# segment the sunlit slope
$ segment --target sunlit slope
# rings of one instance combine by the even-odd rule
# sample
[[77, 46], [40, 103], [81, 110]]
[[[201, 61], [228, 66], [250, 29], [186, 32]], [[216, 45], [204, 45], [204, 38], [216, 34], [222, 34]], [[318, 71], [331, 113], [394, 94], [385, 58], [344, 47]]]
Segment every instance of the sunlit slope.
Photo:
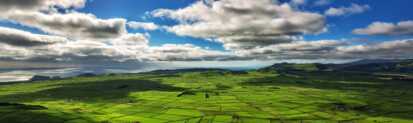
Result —
[[[70, 123], [99, 122], [107, 123], [111, 122], [152, 123], [168, 122], [185, 123], [227, 123], [231, 122], [254, 123], [287, 122], [336, 122], [340, 121], [361, 122], [391, 122], [404, 123], [413, 122], [413, 101], [412, 82], [388, 79], [368, 74], [358, 74], [342, 72], [304, 71], [295, 71], [291, 73], [275, 72], [232, 72], [221, 70], [199, 72], [170, 72], [166, 74], [158, 73], [118, 75], [109, 75], [103, 76], [71, 78], [63, 80], [58, 80], [0, 86], [0, 122], [15, 123], [29, 122], [34, 123], [59, 123], [63, 122]], [[307, 66], [303, 68], [313, 68]]]

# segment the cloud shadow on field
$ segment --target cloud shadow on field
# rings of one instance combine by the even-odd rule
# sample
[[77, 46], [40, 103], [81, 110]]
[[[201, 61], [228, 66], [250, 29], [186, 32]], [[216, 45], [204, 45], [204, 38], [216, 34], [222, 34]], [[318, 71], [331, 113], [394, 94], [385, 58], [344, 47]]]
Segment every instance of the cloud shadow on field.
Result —
[[68, 113], [56, 110], [49, 110], [45, 107], [37, 105], [30, 105], [15, 103], [0, 103], [0, 122], [3, 123], [29, 123], [27, 122], [34, 123], [60, 123], [72, 121], [79, 121], [91, 123], [97, 122], [92, 119], [85, 117], [80, 114], [78, 114]]
[[0, 100], [10, 102], [30, 102], [35, 100], [39, 101], [40, 100], [50, 101], [59, 100], [73, 101], [94, 102], [107, 102], [130, 101], [128, 98], [129, 93], [133, 92], [154, 91], [166, 91], [171, 92], [184, 90], [184, 88], [175, 87], [170, 85], [163, 84], [159, 82], [146, 80], [123, 79], [121, 80], [116, 80], [98, 81], [82, 83], [60, 84], [55, 87], [48, 89], [30, 93], [14, 94], [0, 97]]

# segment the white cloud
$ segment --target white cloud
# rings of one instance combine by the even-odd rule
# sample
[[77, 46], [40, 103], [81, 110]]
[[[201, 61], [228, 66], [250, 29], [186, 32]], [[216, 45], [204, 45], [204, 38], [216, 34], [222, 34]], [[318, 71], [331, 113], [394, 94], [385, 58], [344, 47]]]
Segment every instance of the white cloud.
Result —
[[[45, 56], [49, 56], [45, 58], [47, 59], [65, 61], [80, 61], [84, 60], [105, 61], [115, 61], [119, 62], [131, 60], [138, 61], [146, 60], [145, 52], [149, 46], [148, 45], [149, 41], [145, 35], [138, 33], [133, 34], [127, 34], [123, 35], [118, 38], [114, 39], [108, 39], [106, 41], [80, 40], [52, 45], [49, 45], [45, 48], [52, 52], [42, 52], [34, 58], [35, 59], [41, 58]], [[39, 50], [41, 48], [33, 50]]]
[[136, 33], [134, 34], [128, 34], [124, 35], [119, 38], [112, 41], [110, 42], [113, 43], [115, 45], [129, 45], [129, 46], [133, 45], [137, 46], [135, 45], [147, 46], [149, 42], [149, 40], [148, 40], [146, 35], [140, 33]]
[[374, 59], [382, 59], [399, 58], [397, 59], [404, 58], [413, 58], [413, 39], [406, 39], [408, 40], [403, 40], [387, 41], [375, 44], [365, 45], [357, 45], [347, 46], [337, 47], [337, 56], [339, 56], [345, 58], [354, 58], [369, 59], [367, 58]]
[[138, 22], [132, 21], [127, 23], [128, 27], [132, 28], [133, 29], [138, 29], [151, 30], [155, 30], [159, 29], [159, 26], [154, 23], [150, 22]]
[[[77, 12], [73, 9], [85, 7], [86, 0], [5, 0], [0, 1], [0, 19], [10, 21], [27, 26], [36, 28], [53, 35], [57, 35], [67, 37], [78, 40], [81, 39], [92, 39], [96, 40], [99, 39], [116, 38], [123, 35], [127, 33], [126, 26], [126, 19], [121, 18], [101, 19], [92, 14], [82, 13]], [[57, 9], [65, 9], [65, 12], [58, 12]]]
[[264, 47], [247, 50], [236, 52], [238, 54], [242, 54], [242, 56], [260, 59], [295, 59], [315, 59], [324, 58], [332, 54], [336, 49], [336, 47], [347, 45], [346, 42], [342, 41], [334, 40], [320, 40], [316, 41], [294, 41], [290, 43], [287, 43], [271, 45]]
[[[132, 28], [142, 28], [148, 30], [154, 30], [160, 27], [152, 23], [131, 22], [127, 24], [125, 19], [120, 18], [108, 19], [100, 19], [92, 14], [80, 13], [72, 10], [62, 13], [52, 10], [56, 6], [64, 8], [80, 8], [85, 5], [81, 0], [69, 1], [64, 1], [35, 0], [26, 2], [22, 1], [6, 1], [10, 10], [5, 11], [0, 14], [0, 18], [18, 23], [27, 26], [36, 28], [49, 34], [41, 35], [10, 28], [0, 28], [0, 55], [0, 59], [5, 59], [23, 61], [55, 62], [57, 61], [83, 63], [106, 62], [145, 61], [206, 60], [212, 60], [227, 54], [220, 51], [215, 51], [188, 44], [183, 45], [173, 44], [166, 44], [159, 47], [149, 47], [148, 34], [134, 33], [136, 34], [129, 33], [126, 29], [126, 24]], [[50, 10], [45, 12], [46, 8], [53, 8]]]
[[0, 53], [0, 59], [10, 59], [20, 61], [60, 62], [73, 63], [118, 62], [124, 62], [131, 61], [140, 62], [147, 61], [151, 62], [160, 61], [213, 61], [254, 60], [298, 59], [355, 59], [374, 58], [378, 59], [383, 58], [412, 58], [413, 40], [404, 40], [388, 41], [375, 44], [353, 45], [349, 42], [344, 40], [330, 40], [308, 41], [293, 41], [289, 43], [275, 44], [243, 50], [227, 51], [221, 51], [204, 48], [190, 44], [166, 44], [159, 46], [149, 46], [147, 38], [142, 34], [130, 34], [122, 36], [120, 38], [108, 41], [98, 41], [82, 40], [63, 42], [46, 45], [42, 45], [37, 47], [21, 47], [12, 45], [0, 44], [0, 51], [7, 51]]
[[0, 13], [17, 10], [29, 11], [48, 10], [56, 6], [63, 8], [72, 8], [70, 7], [77, 8], [81, 8], [85, 6], [86, 2], [86, 0], [1, 0], [0, 3]]
[[120, 62], [133, 61], [137, 62], [142, 61], [190, 61], [213, 60], [218, 60], [231, 55], [227, 52], [210, 50], [189, 44], [167, 44], [157, 47], [153, 47], [149, 46], [149, 41], [144, 34], [137, 33], [135, 34], [126, 34], [114, 39], [109, 39], [105, 41], [83, 40], [76, 40], [53, 43], [36, 47], [23, 47], [12, 45], [0, 44], [0, 51], [5, 51], [0, 54], [0, 59], [7, 59], [28, 61], [49, 62], [57, 62], [55, 61], [64, 62], [78, 63], [109, 62]]
[[243, 42], [248, 45], [253, 44], [261, 44], [261, 42], [265, 44], [272, 43], [283, 43], [291, 41], [298, 36], [302, 34], [317, 34], [325, 31], [324, 17], [318, 13], [303, 12], [295, 10], [288, 4], [278, 4], [273, 2], [273, 0], [256, 0], [252, 1], [248, 0], [221, 0], [219, 1], [211, 1], [207, 2], [199, 1], [185, 8], [175, 10], [167, 9], [159, 9], [152, 12], [152, 15], [156, 17], [167, 17], [179, 21], [180, 23], [171, 27], [167, 28], [167, 30], [181, 36], [188, 36], [207, 39], [213, 39], [227, 45], [238, 46], [232, 44], [237, 43], [241, 46], [244, 46]]
[[70, 41], [66, 38], [57, 36], [41, 35], [37, 34], [33, 34], [29, 32], [24, 31], [10, 28], [2, 27], [0, 27], [0, 43], [4, 43], [9, 45], [26, 47], [37, 46], [47, 45], [57, 43], [65, 42]]
[[198, 47], [200, 46], [195, 46], [191, 44], [166, 44], [159, 47], [150, 47], [149, 51], [150, 53], [150, 58], [159, 61], [191, 61], [216, 60], [225, 59], [225, 58], [230, 56], [230, 54], [225, 52], [219, 51], [208, 50], [204, 48]]
[[368, 5], [361, 5], [353, 3], [352, 2], [351, 6], [347, 7], [333, 8], [335, 7], [329, 8], [329, 9], [325, 11], [325, 15], [330, 16], [339, 16], [346, 15], [357, 14], [362, 13], [370, 9], [370, 6]]
[[354, 35], [355, 34], [366, 35], [413, 35], [413, 21], [401, 21], [403, 22], [395, 23], [397, 24], [382, 22], [375, 22], [371, 24], [366, 28], [362, 28], [353, 30]]
[[71, 8], [69, 7], [79, 8], [83, 8], [85, 5], [87, 1], [88, 0], [46, 0], [46, 4], [49, 6], [57, 6], [65, 8]]
[[246, 50], [251, 49], [264, 47], [270, 45], [288, 43], [294, 41], [299, 40], [303, 37], [299, 36], [292, 36], [284, 35], [282, 36], [234, 36], [218, 38], [217, 40], [218, 40], [223, 43], [224, 48], [225, 48], [228, 50], [236, 51], [239, 50]]
[[9, 59], [18, 60], [22, 60], [22, 58], [24, 58], [32, 54], [32, 51], [28, 49], [20, 47], [18, 47], [10, 45], [0, 44], [0, 59]]
[[[17, 0], [7, 4], [7, 11], [0, 12], [0, 18], [15, 22], [23, 25], [36, 28], [48, 34], [37, 34], [15, 29], [0, 27], [0, 60], [7, 59], [13, 61], [68, 62], [94, 64], [104, 62], [112, 63], [116, 62], [167, 61], [217, 61], [250, 60], [259, 59], [263, 60], [286, 59], [345, 59], [374, 58], [412, 58], [413, 40], [407, 40], [389, 41], [376, 44], [351, 45], [350, 41], [329, 40], [307, 41], [303, 39], [303, 34], [317, 34], [326, 31], [323, 15], [298, 10], [287, 3], [281, 4], [272, 0], [209, 0], [199, 1], [185, 8], [173, 10], [169, 9], [159, 9], [152, 12], [152, 16], [169, 18], [178, 21], [177, 25], [166, 27], [168, 32], [172, 32], [180, 36], [188, 36], [221, 42], [227, 51], [213, 50], [190, 44], [166, 44], [159, 46], [149, 46], [148, 34], [134, 33], [128, 33], [126, 26], [134, 29], [155, 30], [161, 28], [152, 22], [127, 22], [124, 18], [104, 19], [98, 18], [92, 14], [80, 13], [72, 10], [61, 13], [49, 9], [58, 6], [65, 8], [80, 8], [84, 6], [84, 0], [67, 1], [33, 0], [26, 3]], [[377, 22], [364, 29], [357, 29], [353, 32], [357, 34], [382, 35], [412, 35], [413, 21], [405, 21], [396, 24]], [[368, 9], [368, 5], [360, 5], [354, 4], [347, 8], [331, 8], [333, 12], [326, 12], [327, 15], [335, 16], [360, 13]], [[305, 4], [306, 0], [294, 0], [290, 4], [300, 5]]]
[[56, 35], [65, 36], [77, 39], [97, 39], [116, 38], [127, 33], [126, 26], [126, 20], [121, 18], [107, 19], [100, 19], [91, 14], [87, 14], [75, 12], [67, 13], [66, 14], [56, 13], [47, 14], [39, 12], [10, 11], [9, 13], [1, 15], [0, 16], [8, 20], [14, 21], [21, 24], [32, 27], [35, 27], [45, 32]]
[[236, 52], [236, 54], [242, 54], [237, 57], [252, 59], [262, 59], [266, 60], [281, 59], [400, 59], [413, 58], [413, 39], [407, 39], [405, 40], [398, 40], [386, 41], [378, 43], [372, 44], [364, 44], [354, 45], [350, 42], [345, 40], [330, 40], [308, 41], [295, 41], [290, 43], [271, 45], [266, 47], [248, 50], [240, 52]]

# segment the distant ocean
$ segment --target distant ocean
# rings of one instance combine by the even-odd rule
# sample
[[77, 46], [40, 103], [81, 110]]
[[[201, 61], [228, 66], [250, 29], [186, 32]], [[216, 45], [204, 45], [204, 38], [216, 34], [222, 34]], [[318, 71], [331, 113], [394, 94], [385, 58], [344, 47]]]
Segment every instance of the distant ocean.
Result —
[[75, 76], [86, 73], [100, 74], [113, 73], [137, 73], [141, 72], [150, 71], [151, 70], [141, 69], [134, 69], [136, 70], [129, 69], [125, 69], [105, 68], [63, 68], [59, 69], [39, 69], [21, 70], [15, 69], [17, 70], [4, 70], [0, 71], [0, 82], [18, 82], [30, 80], [34, 75], [50, 76], [51, 77], [55, 76], [64, 77], [68, 77]]
[[[155, 65], [144, 65], [124, 64], [112, 65], [114, 64], [104, 66], [94, 67], [65, 68], [43, 69], [45, 68], [35, 69], [0, 69], [0, 82], [7, 82], [26, 81], [31, 79], [35, 75], [49, 76], [51, 77], [55, 76], [64, 77], [68, 77], [75, 76], [86, 73], [100, 74], [115, 73], [135, 73], [146, 72], [156, 70], [170, 70], [174, 69], [197, 68], [219, 68], [233, 70], [247, 70], [256, 69], [264, 67], [269, 66], [275, 63], [289, 62], [296, 63], [311, 63], [320, 62], [320, 61], [297, 60], [293, 61], [294, 60], [286, 61], [279, 60], [277, 61], [234, 61], [224, 62], [216, 61], [186, 62], [168, 62], [158, 63]], [[342, 60], [334, 61], [327, 61], [325, 60], [321, 62], [331, 63], [342, 63]]]
[[[39, 69], [21, 70], [15, 69], [17, 70], [0, 70], [0, 82], [18, 82], [30, 80], [34, 75], [48, 76], [51, 77], [57, 76], [62, 77], [70, 77], [79, 75], [87, 73], [99, 74], [120, 73], [135, 73], [146, 72], [155, 70], [178, 69], [193, 68], [197, 68], [195, 67], [173, 67], [168, 68], [160, 67], [154, 68], [156, 67], [148, 68], [120, 68], [108, 67], [104, 68], [100, 67], [96, 68], [91, 67], [88, 67], [84, 68], [72, 68], [50, 69]], [[241, 70], [252, 69], [250, 68], [237, 67], [233, 67], [231, 68], [227, 68], [225, 69], [236, 70]]]
[[0, 75], [0, 82], [13, 82], [24, 81], [31, 80], [29, 79], [33, 76], [29, 76], [15, 75]]

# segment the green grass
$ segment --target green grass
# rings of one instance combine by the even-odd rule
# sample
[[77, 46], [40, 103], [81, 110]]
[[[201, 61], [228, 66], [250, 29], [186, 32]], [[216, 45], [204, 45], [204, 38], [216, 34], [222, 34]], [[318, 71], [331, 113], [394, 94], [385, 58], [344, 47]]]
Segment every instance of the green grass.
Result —
[[49, 81], [4, 85], [0, 85], [0, 102], [6, 102], [22, 104], [29, 106], [41, 106], [48, 109], [33, 109], [10, 105], [0, 105], [0, 122], [15, 123], [23, 123], [27, 122], [34, 123], [82, 123], [87, 122], [110, 123], [157, 123], [161, 122], [176, 123], [259, 123], [282, 122], [301, 123], [358, 122], [365, 123], [388, 122], [406, 123], [413, 122], [413, 94], [411, 90], [413, 83], [400, 81], [382, 80], [375, 76], [351, 73], [317, 72], [304, 71], [292, 74], [280, 75], [269, 73], [252, 71], [247, 74], [236, 74], [214, 71], [207, 72], [191, 72], [176, 74], [133, 74], [100, 76], [88, 78], [80, 77]]

